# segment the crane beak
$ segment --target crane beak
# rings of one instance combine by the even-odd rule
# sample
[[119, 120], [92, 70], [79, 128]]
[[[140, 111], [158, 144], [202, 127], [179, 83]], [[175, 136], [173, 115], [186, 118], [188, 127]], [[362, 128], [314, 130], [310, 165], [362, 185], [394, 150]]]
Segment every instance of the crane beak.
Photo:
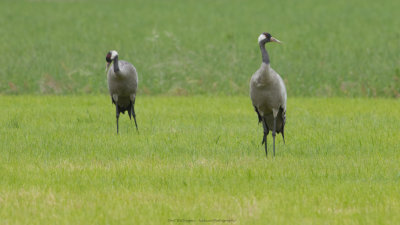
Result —
[[270, 42], [275, 42], [280, 44], [284, 44], [282, 42], [277, 39], [273, 37], [272, 36], [270, 40], [272, 41]]
[[106, 72], [107, 72], [110, 66], [110, 62], [107, 62], [106, 67]]

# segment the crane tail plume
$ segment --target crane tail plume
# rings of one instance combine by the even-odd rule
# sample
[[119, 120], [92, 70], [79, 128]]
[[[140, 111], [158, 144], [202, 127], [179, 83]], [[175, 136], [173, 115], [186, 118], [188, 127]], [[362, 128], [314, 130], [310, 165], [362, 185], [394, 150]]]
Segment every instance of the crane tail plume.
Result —
[[258, 113], [258, 109], [254, 106], [255, 112], [257, 113], [258, 119], [258, 123], [261, 123], [262, 122], [262, 118], [259, 112]]
[[128, 114], [131, 121], [131, 114], [132, 114], [131, 110], [128, 110]]
[[273, 155], [275, 158], [275, 143], [276, 129], [276, 117], [274, 117], [273, 124], [273, 130], [272, 134], [273, 140]]

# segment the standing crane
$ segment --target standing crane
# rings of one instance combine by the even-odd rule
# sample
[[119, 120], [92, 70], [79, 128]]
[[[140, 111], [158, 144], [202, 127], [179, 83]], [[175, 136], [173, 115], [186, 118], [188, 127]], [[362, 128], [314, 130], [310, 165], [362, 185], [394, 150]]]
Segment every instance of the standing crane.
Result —
[[[136, 115], [134, 109], [136, 95], [138, 84], [138, 78], [136, 70], [134, 66], [130, 63], [122, 60], [118, 60], [118, 54], [116, 50], [112, 50], [107, 53], [106, 57], [107, 65], [106, 67], [108, 83], [108, 87], [112, 102], [116, 107], [116, 113], [117, 135], [119, 131], [119, 126], [118, 122], [120, 113], [125, 113], [123, 112], [128, 111], [129, 118], [131, 119], [131, 115], [133, 116], [137, 132], [138, 128], [136, 120]], [[109, 68], [111, 63], [113, 63], [113, 67]]]
[[275, 157], [275, 139], [276, 133], [281, 133], [284, 141], [284, 129], [286, 117], [286, 109], [287, 95], [285, 85], [282, 79], [277, 72], [272, 69], [270, 65], [270, 59], [265, 47], [265, 44], [269, 42], [274, 42], [281, 43], [280, 41], [271, 36], [271, 34], [264, 32], [258, 38], [258, 43], [260, 47], [262, 56], [262, 63], [259, 69], [252, 75], [250, 82], [250, 96], [255, 110], [258, 116], [259, 123], [262, 122], [264, 133], [262, 142], [265, 146], [266, 155], [268, 156], [267, 145], [267, 136], [270, 130], [272, 130], [273, 144], [273, 153]]

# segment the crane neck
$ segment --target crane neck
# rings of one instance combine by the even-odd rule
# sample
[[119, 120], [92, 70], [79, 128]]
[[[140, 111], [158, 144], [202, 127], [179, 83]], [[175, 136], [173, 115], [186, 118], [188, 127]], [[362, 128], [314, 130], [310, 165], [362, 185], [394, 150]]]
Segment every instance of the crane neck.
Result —
[[113, 65], [114, 73], [118, 73], [120, 70], [118, 63], [118, 55], [114, 58], [113, 63]]
[[266, 50], [265, 45], [266, 43], [264, 42], [263, 44], [262, 42], [259, 44], [260, 46], [262, 57], [262, 62], [266, 64], [270, 64], [270, 61], [268, 53]]

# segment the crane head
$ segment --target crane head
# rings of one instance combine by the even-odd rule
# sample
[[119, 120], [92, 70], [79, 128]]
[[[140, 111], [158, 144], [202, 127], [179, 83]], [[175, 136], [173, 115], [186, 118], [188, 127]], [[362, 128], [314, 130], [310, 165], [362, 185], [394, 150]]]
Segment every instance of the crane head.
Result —
[[282, 42], [277, 39], [273, 37], [272, 36], [270, 33], [265, 32], [261, 34], [258, 38], [258, 42], [261, 43], [265, 43], [263, 44], [270, 42], [275, 42], [281, 44]]
[[111, 63], [115, 58], [116, 57], [118, 56], [118, 52], [114, 50], [112, 50], [108, 52], [106, 56], [107, 65], [106, 67], [106, 71], [107, 71]]

